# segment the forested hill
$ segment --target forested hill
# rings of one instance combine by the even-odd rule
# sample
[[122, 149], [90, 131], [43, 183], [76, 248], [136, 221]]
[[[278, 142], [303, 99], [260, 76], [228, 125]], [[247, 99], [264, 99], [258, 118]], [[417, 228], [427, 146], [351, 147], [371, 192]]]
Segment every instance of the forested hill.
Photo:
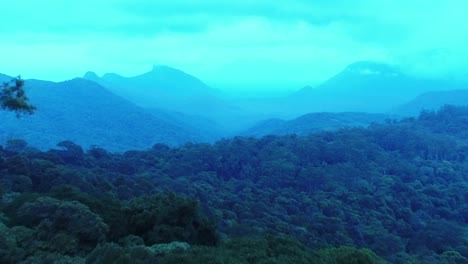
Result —
[[382, 114], [363, 113], [355, 112], [331, 113], [324, 112], [320, 113], [310, 113], [291, 120], [271, 119], [260, 122], [243, 133], [244, 136], [256, 136], [256, 137], [268, 135], [288, 135], [292, 134], [303, 135], [307, 135], [323, 131], [336, 130], [342, 128], [365, 127], [374, 122], [382, 122], [389, 116]]
[[418, 115], [422, 110], [435, 110], [446, 104], [461, 106], [466, 106], [468, 103], [468, 90], [464, 89], [458, 89], [456, 90], [442, 91], [425, 93], [420, 95], [411, 101], [393, 110], [393, 113], [400, 114], [398, 115], [414, 116]]
[[114, 94], [96, 83], [86, 80], [77, 78], [72, 80], [58, 83], [35, 80], [25, 80], [25, 89], [31, 103], [38, 108], [34, 115], [17, 118], [14, 113], [0, 111], [0, 116], [2, 123], [0, 130], [0, 142], [4, 143], [10, 138], [19, 138], [27, 140], [33, 146], [43, 149], [49, 149], [55, 147], [57, 143], [66, 140], [72, 140], [86, 148], [92, 145], [97, 145], [113, 151], [119, 151], [133, 149], [145, 149], [156, 143], [163, 143], [171, 145], [176, 145], [188, 142], [204, 142], [210, 140], [211, 138], [179, 120], [173, 121], [169, 113], [161, 111], [154, 111], [150, 112]]
[[[107, 263], [112, 259], [158, 261], [162, 263], [264, 263], [385, 263], [371, 251], [355, 248], [368, 248], [391, 263], [468, 263], [468, 121], [468, 108], [446, 106], [437, 111], [423, 113], [417, 118], [372, 125], [368, 128], [345, 129], [306, 136], [269, 136], [259, 139], [239, 137], [220, 141], [214, 144], [190, 144], [176, 148], [158, 144], [146, 151], [128, 151], [122, 154], [112, 154], [103, 149], [93, 148], [86, 152], [71, 142], [62, 145], [64, 149], [39, 152], [13, 141], [2, 149], [0, 163], [2, 174], [2, 208], [0, 245], [7, 245], [9, 250], [0, 252], [1, 263], [14, 263], [27, 259], [32, 264], [49, 258], [90, 263]], [[304, 243], [306, 247], [293, 240], [282, 238], [281, 234], [290, 235]], [[201, 213], [189, 199], [177, 195], [189, 197], [199, 203]], [[176, 194], [151, 196], [170, 191]], [[213, 222], [214, 226], [202, 216], [201, 211]], [[170, 246], [179, 250], [168, 252]], [[182, 243], [163, 244], [175, 241]]]

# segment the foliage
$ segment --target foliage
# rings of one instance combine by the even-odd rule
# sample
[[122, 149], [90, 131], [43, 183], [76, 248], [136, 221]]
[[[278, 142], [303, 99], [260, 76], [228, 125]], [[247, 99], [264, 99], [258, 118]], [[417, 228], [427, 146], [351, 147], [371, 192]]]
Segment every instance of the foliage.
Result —
[[316, 251], [310, 249], [293, 239], [285, 237], [279, 237], [267, 236], [263, 238], [245, 239], [236, 239], [228, 241], [217, 248], [209, 248], [197, 247], [190, 250], [165, 255], [162, 259], [161, 263], [169, 264], [174, 263], [244, 263], [299, 263], [304, 263], [356, 264], [382, 264], [387, 263], [369, 250], [365, 249], [357, 249], [349, 247], [336, 248], [332, 248]]
[[[422, 113], [419, 118], [372, 125], [368, 128], [347, 129], [304, 136], [268, 136], [260, 139], [248, 138], [225, 139], [214, 144], [188, 144], [176, 149], [159, 144], [148, 150], [111, 153], [96, 147], [86, 152], [72, 142], [61, 143], [63, 149], [44, 152], [26, 150], [14, 151], [0, 148], [0, 185], [3, 191], [0, 207], [2, 213], [0, 246], [1, 262], [14, 263], [27, 260], [40, 262], [53, 258], [94, 263], [104, 263], [113, 258], [122, 263], [144, 261], [140, 256], [163, 263], [351, 263], [383, 263], [382, 258], [391, 263], [465, 263], [468, 258], [468, 195], [468, 136], [468, 108], [445, 107], [438, 111]], [[190, 244], [190, 248], [175, 252], [157, 253], [155, 249], [169, 247], [173, 241]]]
[[379, 258], [376, 254], [371, 251], [367, 249], [362, 249], [358, 250], [354, 248], [348, 247], [340, 247], [338, 248], [329, 248], [320, 250], [318, 253], [323, 263], [350, 264], [380, 264], [387, 263], [383, 259]]
[[218, 238], [214, 228], [204, 219], [198, 214], [196, 203], [192, 200], [171, 195], [165, 196], [158, 195], [149, 197], [145, 196], [134, 199], [130, 202], [128, 207], [124, 209], [124, 213], [128, 221], [129, 233], [135, 235], [142, 237], [149, 246], [158, 243], [165, 243], [173, 241], [183, 241], [195, 244], [210, 245], [217, 245]]
[[20, 77], [16, 77], [18, 78], [13, 79], [9, 82], [4, 83], [0, 90], [0, 107], [3, 109], [16, 112], [17, 113], [24, 113], [31, 114], [35, 111], [35, 107], [29, 104], [24, 89], [24, 81]]
[[18, 209], [17, 218], [19, 223], [29, 227], [35, 227], [40, 230], [39, 236], [43, 236], [46, 240], [58, 238], [53, 236], [64, 231], [64, 235], [78, 239], [81, 244], [94, 246], [99, 242], [104, 241], [108, 226], [103, 222], [101, 217], [90, 211], [88, 207], [76, 201], [71, 202], [63, 201], [48, 197], [40, 197], [33, 201], [26, 203]]
[[86, 264], [112, 264], [116, 263], [121, 264], [126, 264], [135, 263], [139, 264], [150, 263], [158, 263], [154, 254], [146, 247], [142, 246], [122, 247], [116, 244], [112, 243], [107, 243], [97, 247], [89, 254], [86, 260]]

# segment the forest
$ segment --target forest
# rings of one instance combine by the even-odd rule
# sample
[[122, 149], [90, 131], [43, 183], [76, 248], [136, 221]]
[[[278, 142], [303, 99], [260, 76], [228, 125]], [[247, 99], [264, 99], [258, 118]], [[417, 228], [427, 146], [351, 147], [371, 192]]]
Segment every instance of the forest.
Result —
[[240, 137], [220, 140], [212, 144], [188, 144], [178, 147], [157, 144], [143, 151], [110, 152], [98, 146], [86, 150], [71, 141], [60, 142], [55, 149], [43, 152], [30, 146], [22, 139], [8, 141], [0, 150], [1, 187], [0, 192], [0, 263], [398, 263], [432, 263], [455, 264], [468, 263], [468, 107], [447, 106], [435, 111], [424, 111], [418, 117], [399, 120], [388, 119], [383, 123], [373, 124], [366, 128], [352, 128], [321, 132], [305, 136], [289, 135], [284, 136]]

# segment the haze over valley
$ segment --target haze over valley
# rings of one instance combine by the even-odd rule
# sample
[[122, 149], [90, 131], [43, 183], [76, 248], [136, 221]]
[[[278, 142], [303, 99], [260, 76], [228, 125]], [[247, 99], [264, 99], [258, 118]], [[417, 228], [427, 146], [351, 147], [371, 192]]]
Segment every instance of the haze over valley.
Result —
[[[233, 97], [216, 88], [210, 87], [201, 80], [190, 74], [167, 66], [155, 66], [149, 71], [133, 77], [124, 77], [115, 73], [107, 73], [100, 77], [90, 71], [80, 78], [58, 83], [44, 80], [26, 80], [26, 90], [33, 105], [37, 105], [39, 110], [37, 115], [19, 118], [10, 113], [2, 112], [4, 125], [0, 131], [1, 139], [4, 143], [10, 139], [21, 138], [27, 140], [31, 146], [47, 149], [52, 148], [60, 141], [70, 140], [85, 147], [98, 146], [115, 151], [149, 148], [158, 142], [174, 146], [190, 142], [213, 142], [220, 139], [239, 135], [302, 134], [347, 127], [364, 127], [375, 122], [382, 122], [388, 118], [398, 119], [404, 117], [418, 115], [421, 110], [435, 110], [446, 104], [464, 105], [463, 90], [466, 86], [462, 83], [449, 80], [431, 80], [413, 77], [405, 74], [395, 66], [377, 62], [362, 61], [351, 64], [331, 78], [316, 87], [307, 86], [284, 96], [245, 98]], [[311, 118], [311, 113], [334, 113], [326, 118]], [[437, 102], [428, 98], [432, 93], [436, 94]], [[3, 81], [12, 78], [2, 74]], [[283, 128], [270, 128], [275, 123]], [[87, 127], [86, 131], [81, 131], [81, 127]]]

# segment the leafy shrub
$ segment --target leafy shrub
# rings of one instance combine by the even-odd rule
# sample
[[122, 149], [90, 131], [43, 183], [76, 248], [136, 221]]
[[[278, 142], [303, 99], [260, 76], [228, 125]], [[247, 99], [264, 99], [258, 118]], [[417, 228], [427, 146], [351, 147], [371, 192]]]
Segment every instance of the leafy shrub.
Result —
[[19, 208], [17, 215], [20, 222], [27, 226], [33, 227], [36, 226], [44, 233], [41, 234], [49, 240], [58, 233], [62, 231], [76, 238], [84, 245], [90, 244], [91, 246], [97, 243], [105, 240], [105, 235], [108, 230], [107, 225], [103, 222], [101, 217], [90, 211], [88, 207], [76, 201], [71, 202], [63, 201], [48, 197], [40, 197], [32, 202], [28, 202]]
[[125, 209], [125, 214], [128, 220], [128, 233], [142, 237], [147, 245], [152, 245], [158, 243], [166, 243], [174, 241], [181, 241], [193, 244], [214, 245], [219, 241], [214, 227], [207, 220], [200, 215], [197, 205], [193, 200], [182, 198], [171, 194], [166, 196], [159, 195], [153, 196], [145, 196], [133, 199]]
[[108, 240], [116, 241], [127, 234], [126, 225], [127, 225], [125, 217], [123, 214], [121, 202], [117, 199], [109, 195], [100, 195], [99, 197], [84, 193], [74, 186], [68, 185], [60, 185], [62, 186], [57, 186], [51, 189], [50, 196], [56, 199], [67, 201], [77, 201], [87, 206], [92, 211], [97, 213], [109, 227], [109, 231], [107, 236]]
[[326, 248], [318, 251], [318, 254], [322, 262], [322, 263], [337, 264], [383, 264], [388, 263], [371, 251], [367, 249], [357, 249], [349, 247], [340, 247], [336, 248]]
[[87, 264], [145, 264], [158, 263], [156, 257], [147, 247], [141, 246], [125, 247], [121, 247], [114, 243], [106, 243], [98, 246], [87, 256], [86, 261]]
[[11, 230], [2, 223], [0, 221], [0, 263], [16, 263], [22, 258], [24, 254], [24, 250], [18, 247], [15, 236]]
[[201, 263], [219, 264], [230, 263], [250, 264], [257, 263], [265, 264], [270, 263], [295, 263], [299, 264], [304, 263], [320, 263], [315, 254], [309, 249], [295, 240], [287, 238], [267, 236], [263, 238], [251, 239], [236, 239], [230, 240], [222, 244], [218, 247], [195, 247], [189, 251], [173, 253], [162, 257], [160, 261], [165, 264], [186, 263], [190, 264]]
[[28, 258], [20, 263], [25, 264], [84, 264], [86, 260], [82, 258], [77, 256], [78, 257], [71, 257], [71, 256], [54, 253], [50, 253], [44, 252], [41, 254], [39, 254], [28, 257]]

